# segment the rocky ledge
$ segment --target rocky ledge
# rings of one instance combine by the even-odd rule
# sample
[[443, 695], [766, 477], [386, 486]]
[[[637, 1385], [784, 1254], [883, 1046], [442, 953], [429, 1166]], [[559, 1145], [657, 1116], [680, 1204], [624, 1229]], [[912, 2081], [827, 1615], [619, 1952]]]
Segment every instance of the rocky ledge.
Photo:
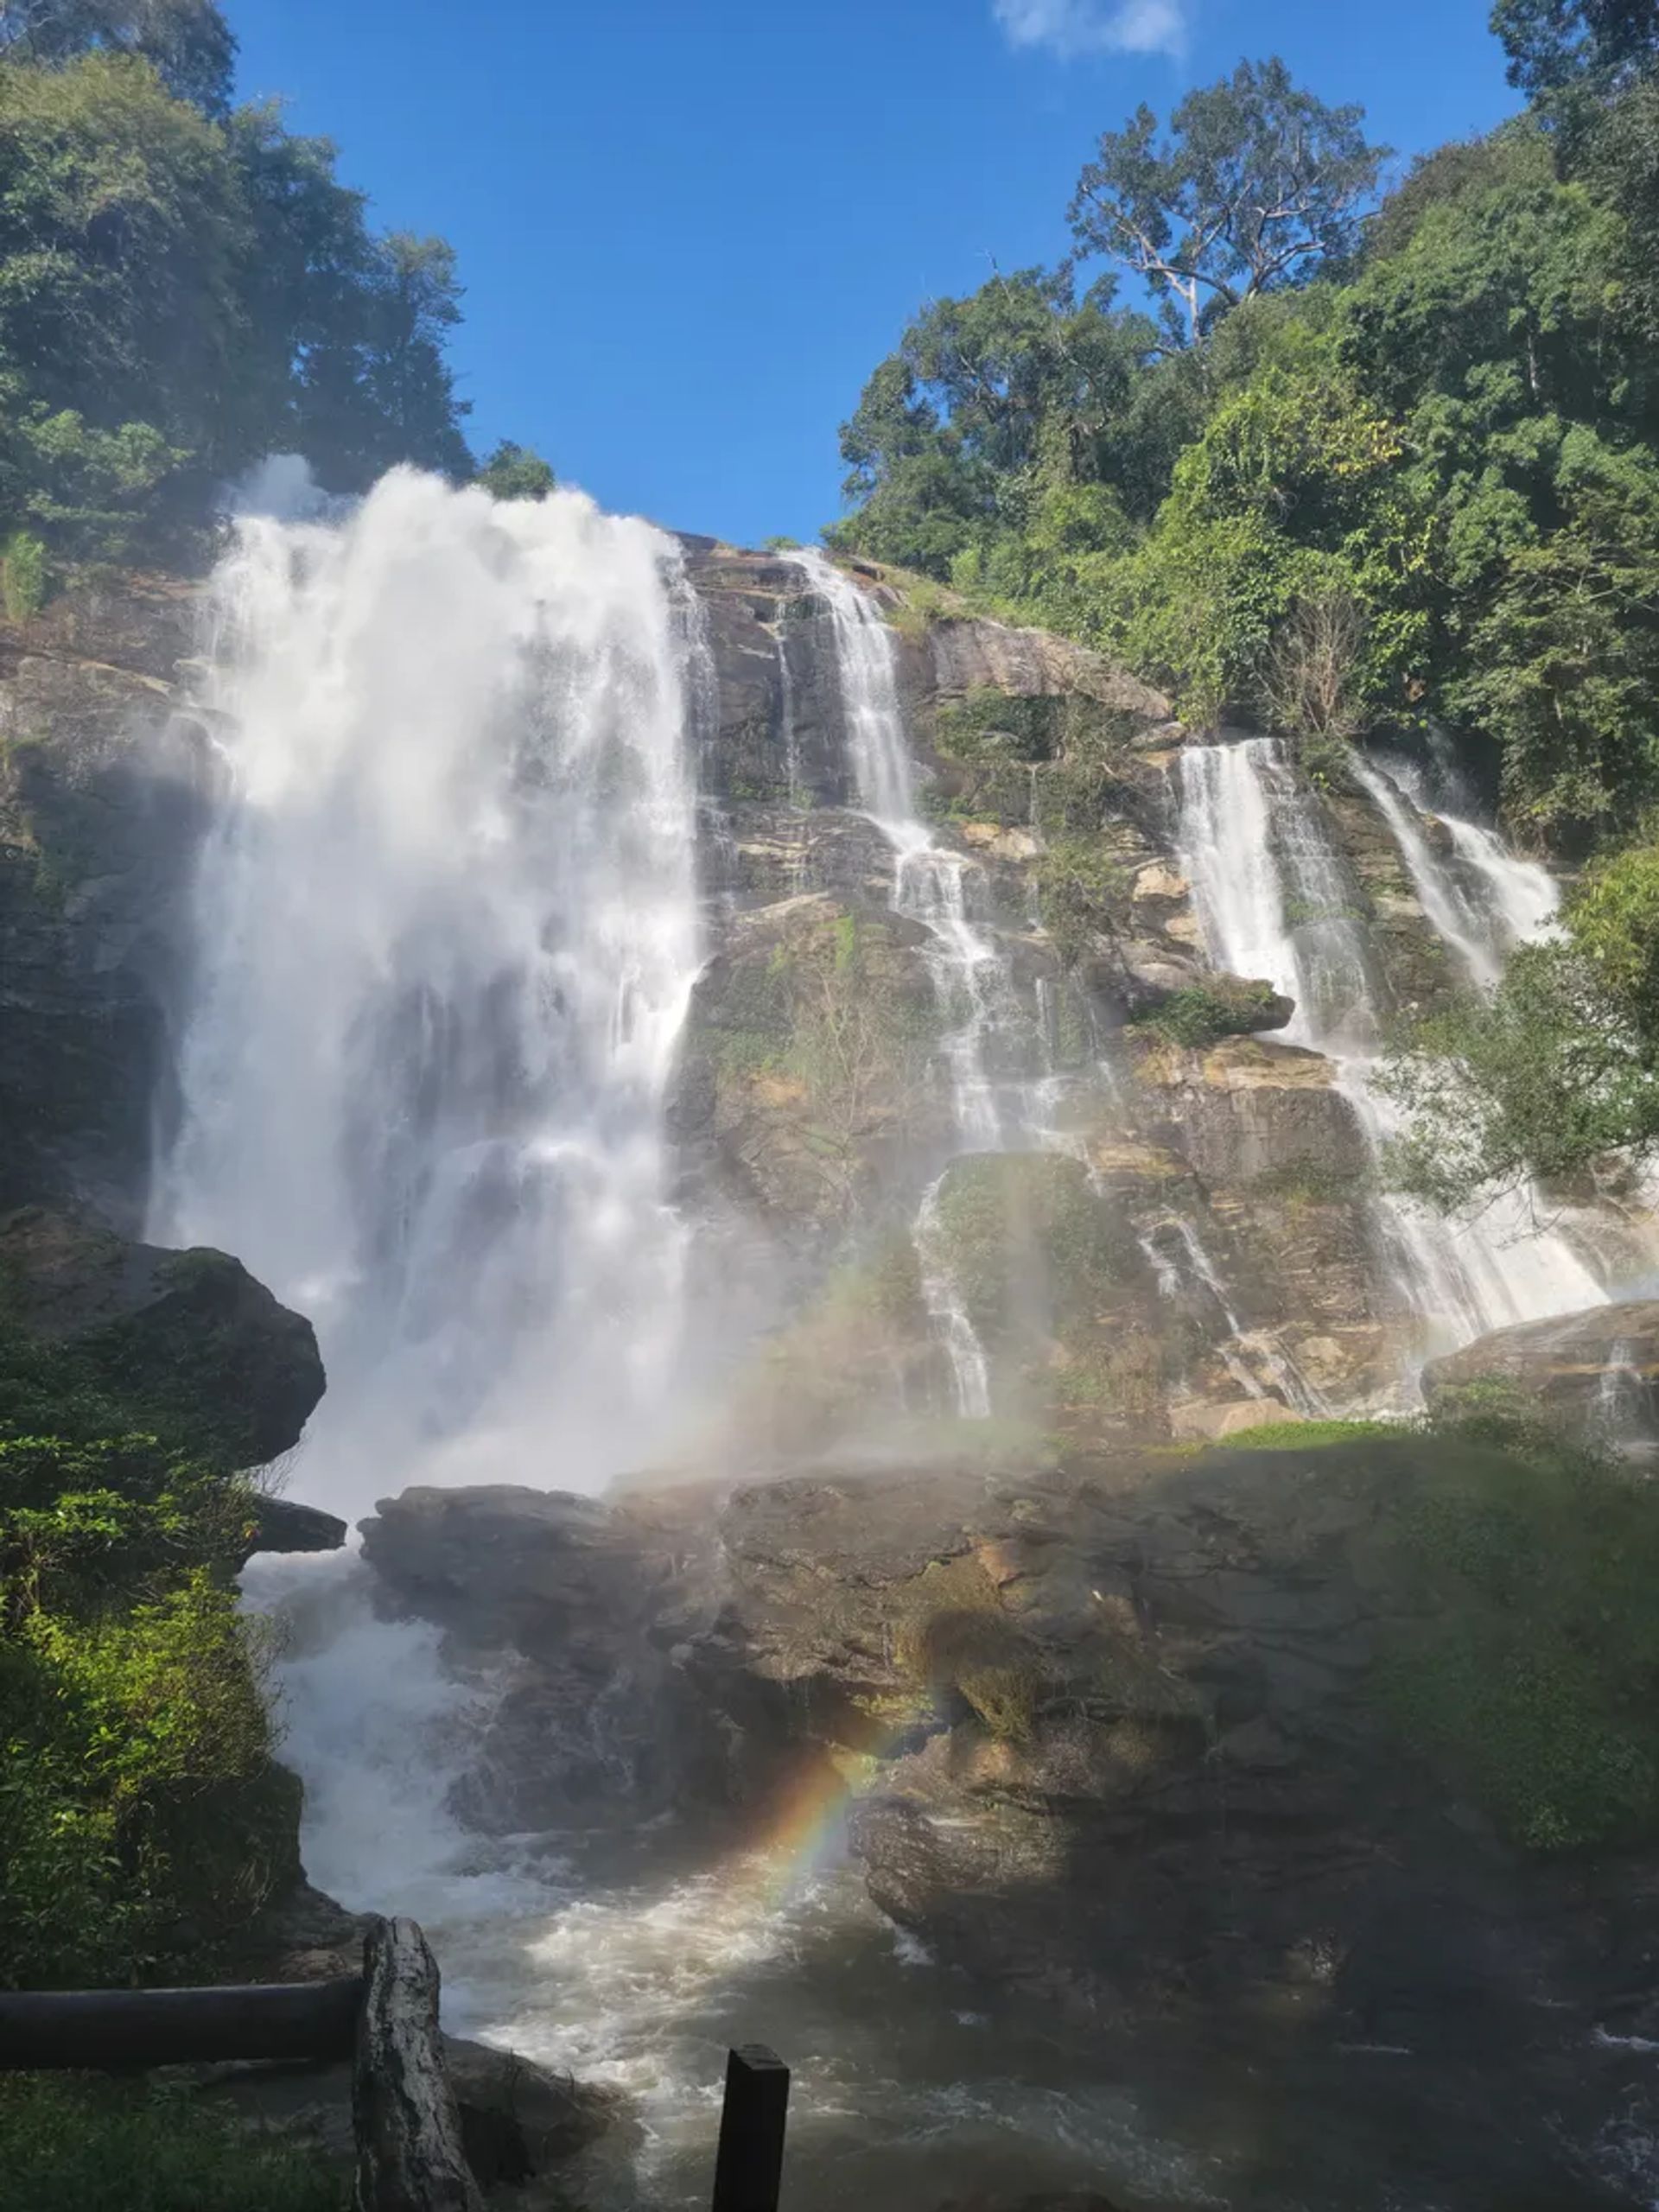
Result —
[[[1335, 2053], [1389, 2050], [1409, 2058], [1393, 2125], [1456, 2079], [1463, 2149], [1433, 2129], [1397, 2155], [1461, 2207], [1472, 2176], [1554, 2176], [1554, 2204], [1608, 2202], [1560, 2143], [1585, 2141], [1641, 2075], [1633, 2049], [1595, 2037], [1659, 2029], [1659, 1885], [1646, 1859], [1554, 1848], [1576, 1834], [1616, 1842], [1622, 1817], [1579, 1772], [1522, 1738], [1483, 1742], [1501, 1724], [1470, 1686], [1468, 1637], [1503, 1637], [1502, 1607], [1465, 1541], [1527, 1478], [1490, 1446], [1401, 1434], [1302, 1451], [1172, 1452], [1039, 1470], [990, 1460], [830, 1471], [730, 1491], [597, 1502], [523, 1491], [417, 1492], [384, 1503], [364, 1533], [391, 1601], [442, 1620], [465, 1662], [495, 1666], [502, 1705], [462, 1796], [504, 1825], [599, 1818], [606, 1802], [753, 1829], [778, 1790], [847, 1795], [854, 1847], [876, 1902], [1001, 2002], [1029, 2000], [1097, 2034], [1131, 2066], [1135, 2045], [1261, 2067], [1275, 2129]], [[605, 1777], [592, 1772], [597, 1734], [621, 1748]]]

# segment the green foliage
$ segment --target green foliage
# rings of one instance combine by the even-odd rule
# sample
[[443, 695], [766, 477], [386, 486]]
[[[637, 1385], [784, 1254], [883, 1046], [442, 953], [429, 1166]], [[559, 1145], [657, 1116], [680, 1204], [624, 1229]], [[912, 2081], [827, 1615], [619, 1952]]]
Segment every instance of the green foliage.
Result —
[[1230, 988], [1214, 983], [1185, 987], [1174, 992], [1159, 1007], [1137, 1017], [1133, 1026], [1182, 1047], [1203, 1049], [1229, 1036], [1254, 1033], [1263, 1027], [1273, 1009], [1274, 994], [1269, 983], [1245, 982]]
[[1539, 1424], [1494, 1405], [1464, 1408], [1429, 1423], [1427, 1470], [1405, 1508], [1402, 1531], [1408, 1555], [1439, 1601], [1389, 1656], [1382, 1684], [1387, 1707], [1403, 1731], [1459, 1792], [1483, 1802], [1513, 1841], [1540, 1853], [1570, 1851], [1650, 1835], [1659, 1821], [1659, 1630], [1650, 1602], [1651, 1578], [1659, 1563], [1659, 1511], [1648, 1487], [1583, 1450], [1568, 1447]]
[[1659, 54], [1659, 11], [1653, 0], [1494, 0], [1490, 23], [1506, 50], [1510, 81], [1535, 99], [1568, 92], [1607, 91], [1631, 75], [1650, 67]]
[[215, 0], [10, 0], [0, 16], [0, 54], [13, 60], [56, 65], [89, 50], [134, 55], [149, 63], [171, 93], [214, 116], [228, 109], [237, 41]]
[[[161, 1962], [201, 1955], [249, 1916], [293, 1865], [296, 1786], [272, 1764], [257, 1634], [238, 1612], [231, 1577], [247, 1548], [252, 1500], [235, 1482], [140, 1433], [78, 1441], [18, 1433], [14, 1417], [0, 1445], [0, 1852], [9, 1874], [0, 1901], [0, 1986], [139, 1979]], [[102, 1408], [86, 1396], [65, 1400], [63, 1426], [84, 1425]]]
[[371, 234], [363, 196], [337, 183], [332, 145], [288, 134], [273, 106], [228, 111], [233, 40], [211, 0], [29, 0], [0, 16], [0, 521], [71, 560], [187, 558], [200, 544], [215, 482], [268, 450], [304, 450], [330, 488], [357, 490], [399, 460], [467, 478], [474, 472], [442, 346], [460, 312], [453, 254], [442, 240]]
[[1052, 839], [1040, 854], [1033, 872], [1043, 925], [1064, 967], [1070, 969], [1086, 955], [1099, 937], [1121, 932], [1126, 922], [1132, 886], [1123, 867], [1099, 840], [1071, 834]]
[[1491, 1188], [1514, 1187], [1533, 1178], [1570, 1177], [1618, 1147], [1650, 1148], [1659, 1139], [1659, 1043], [1604, 988], [1597, 966], [1572, 942], [1522, 947], [1515, 956], [1498, 990], [1491, 999], [1468, 999], [1411, 1026], [1397, 1043], [1380, 1081], [1405, 1110], [1407, 1129], [1389, 1156], [1391, 1171], [1403, 1185], [1443, 1207], [1462, 1206]]
[[550, 465], [534, 450], [512, 442], [501, 442], [479, 472], [477, 482], [494, 498], [500, 500], [541, 499], [556, 488], [556, 480]]
[[[1123, 259], [1161, 290], [1166, 330], [1039, 270], [929, 308], [875, 374], [844, 437], [856, 508], [839, 537], [944, 576], [987, 608], [1060, 628], [1124, 660], [1170, 692], [1192, 724], [1242, 713], [1298, 738], [1321, 779], [1344, 781], [1343, 742], [1369, 728], [1437, 719], [1498, 749], [1506, 816], [1536, 843], [1583, 849], [1659, 798], [1659, 754], [1649, 704], [1659, 688], [1659, 78], [1648, 73], [1649, 0], [1520, 0], [1498, 10], [1505, 37], [1595, 48], [1570, 142], [1555, 109], [1420, 160], [1360, 241], [1355, 226], [1376, 172], [1356, 111], [1324, 110], [1268, 63], [1188, 99], [1166, 143], [1147, 111], [1104, 140], [1073, 209], [1082, 246]], [[1297, 179], [1271, 251], [1234, 203], [1266, 206], [1287, 161]]]
[[1323, 1419], [1268, 1423], [1243, 1432], [1211, 1448], [1223, 1452], [1301, 1451], [1360, 1441], [1395, 1433], [1390, 1424], [1364, 1420]]
[[1352, 252], [1387, 150], [1366, 143], [1359, 107], [1331, 108], [1294, 84], [1282, 60], [1239, 64], [1230, 79], [1189, 93], [1173, 113], [1169, 138], [1159, 142], [1157, 118], [1143, 105], [1123, 130], [1103, 135], [1096, 158], [1083, 172], [1069, 214], [1080, 253], [1107, 256], [1145, 281], [1159, 298], [1166, 330], [1176, 343], [1195, 344], [1219, 315], [1262, 293], [1307, 282], [1322, 263]]
[[46, 550], [41, 539], [31, 532], [21, 530], [13, 531], [0, 550], [0, 595], [8, 620], [22, 621], [40, 611], [47, 595], [48, 573]]
[[256, 2134], [183, 2088], [122, 2083], [100, 2077], [0, 2075], [0, 2212], [346, 2212], [350, 2193], [346, 2177], [319, 2152], [277, 2136]]

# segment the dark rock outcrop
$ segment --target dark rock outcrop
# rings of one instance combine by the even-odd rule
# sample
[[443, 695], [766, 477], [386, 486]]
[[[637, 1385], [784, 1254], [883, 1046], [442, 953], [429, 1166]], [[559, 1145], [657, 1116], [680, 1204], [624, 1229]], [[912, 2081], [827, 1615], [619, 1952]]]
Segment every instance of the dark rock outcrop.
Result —
[[416, 1488], [381, 1504], [362, 1525], [365, 1556], [403, 1604], [447, 1627], [466, 1650], [490, 1658], [500, 1693], [458, 1799], [472, 1824], [488, 1832], [516, 1832], [556, 1825], [633, 1823], [673, 1804], [720, 1803], [726, 1793], [725, 1742], [716, 1719], [692, 1697], [652, 1632], [680, 1531], [573, 1496], [501, 1486], [456, 1491]]
[[234, 1259], [208, 1249], [175, 1252], [130, 1243], [83, 1218], [30, 1206], [0, 1219], [0, 1318], [22, 1337], [73, 1355], [77, 1376], [118, 1401], [129, 1413], [239, 1466], [263, 1465], [293, 1447], [323, 1393], [326, 1380], [310, 1322], [285, 1308]]

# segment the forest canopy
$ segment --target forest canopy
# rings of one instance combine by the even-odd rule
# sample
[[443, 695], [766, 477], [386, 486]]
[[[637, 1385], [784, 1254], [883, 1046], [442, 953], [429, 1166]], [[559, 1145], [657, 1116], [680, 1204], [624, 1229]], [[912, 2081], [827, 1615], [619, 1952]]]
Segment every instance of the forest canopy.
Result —
[[[1311, 748], [1376, 733], [1406, 744], [1448, 731], [1523, 846], [1597, 865], [1567, 914], [1567, 942], [1525, 957], [1495, 1005], [1469, 1006], [1404, 1046], [1399, 1081], [1420, 1116], [1405, 1164], [1418, 1184], [1451, 1199], [1538, 1167], [1580, 1167], [1610, 1144], [1659, 1141], [1659, 1016], [1608, 964], [1613, 887], [1653, 880], [1659, 798], [1659, 0], [1497, 0], [1491, 22], [1528, 108], [1484, 137], [1440, 147], [1393, 176], [1357, 106], [1329, 106], [1271, 58], [1184, 97], [1164, 124], [1144, 105], [1084, 165], [1069, 212], [1073, 251], [1060, 265], [1000, 274], [971, 296], [928, 302], [874, 372], [842, 436], [848, 507], [831, 543], [944, 582], [983, 607], [1077, 636], [1166, 689], [1192, 725], [1243, 720]], [[1659, 910], [1630, 924], [1643, 947], [1659, 946]]]
[[276, 105], [234, 105], [235, 37], [213, 0], [0, 0], [0, 521], [10, 537], [8, 594], [43, 559], [183, 558], [210, 514], [213, 487], [270, 451], [303, 451], [329, 490], [355, 492], [400, 461], [468, 480], [477, 470], [445, 344], [461, 317], [461, 290], [453, 251], [444, 239], [375, 228], [365, 195], [341, 181], [333, 143], [290, 132]]

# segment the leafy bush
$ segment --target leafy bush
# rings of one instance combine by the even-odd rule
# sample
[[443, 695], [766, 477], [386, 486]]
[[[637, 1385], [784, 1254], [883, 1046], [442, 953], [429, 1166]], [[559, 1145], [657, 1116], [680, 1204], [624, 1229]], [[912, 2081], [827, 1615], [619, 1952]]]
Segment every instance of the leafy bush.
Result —
[[149, 1436], [130, 1436], [80, 1446], [32, 1437], [0, 1441], [0, 1856], [8, 1871], [0, 1901], [0, 1986], [141, 1979], [161, 1963], [206, 1959], [296, 1870], [296, 1785], [275, 1764], [263, 1690], [262, 1633], [238, 1611], [231, 1576], [246, 1546], [251, 1497], [217, 1471], [178, 1460]]
[[1127, 917], [1132, 886], [1124, 868], [1100, 839], [1065, 834], [1050, 841], [1033, 869], [1043, 924], [1064, 968], [1072, 968], [1087, 953], [1098, 936], [1120, 933]]
[[1158, 1007], [1136, 1018], [1134, 1026], [1183, 1047], [1201, 1049], [1230, 1036], [1252, 1033], [1261, 1029], [1272, 1012], [1275, 995], [1270, 984], [1245, 982], [1230, 990], [1211, 985], [1192, 985], [1175, 991]]
[[44, 602], [47, 590], [47, 551], [40, 537], [26, 531], [13, 531], [0, 551], [0, 594], [8, 620], [22, 621], [38, 612]]

